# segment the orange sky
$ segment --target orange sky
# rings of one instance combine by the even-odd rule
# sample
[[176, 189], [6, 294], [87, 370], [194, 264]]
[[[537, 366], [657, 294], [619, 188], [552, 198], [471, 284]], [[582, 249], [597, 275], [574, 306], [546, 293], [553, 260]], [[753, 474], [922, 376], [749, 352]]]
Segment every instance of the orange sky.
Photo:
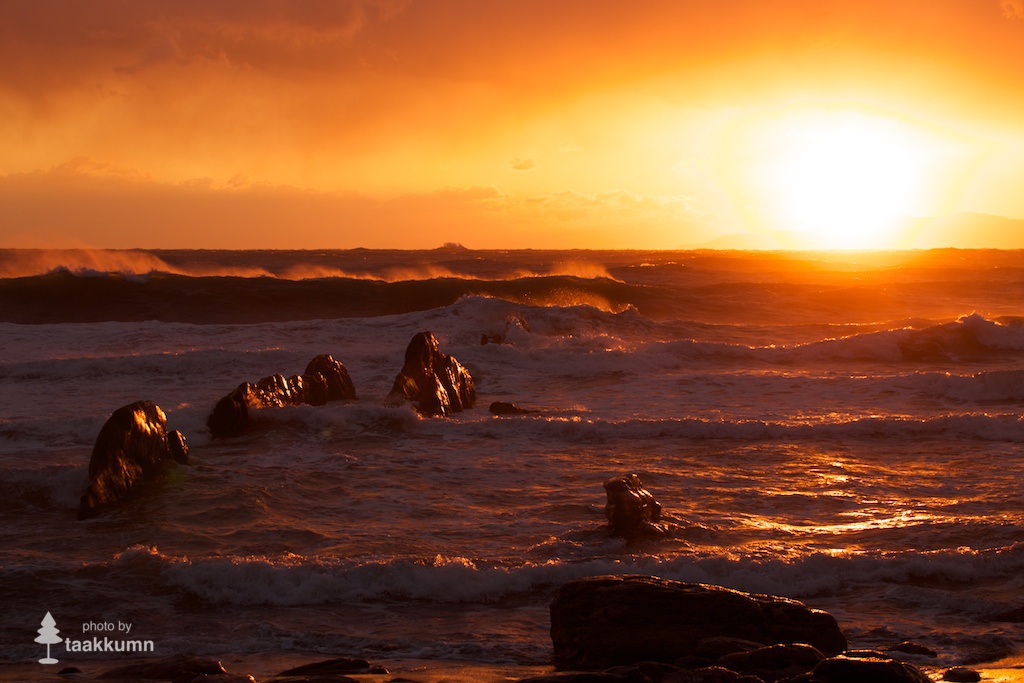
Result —
[[[961, 213], [1024, 220], [1024, 0], [750, 0], [613, 2], [608, 0], [312, 0], [195, 0], [0, 2], [0, 246], [260, 248], [433, 247], [452, 240], [470, 247], [665, 248], [697, 246], [1024, 247], [1024, 224]], [[982, 219], [986, 229], [962, 227]]]

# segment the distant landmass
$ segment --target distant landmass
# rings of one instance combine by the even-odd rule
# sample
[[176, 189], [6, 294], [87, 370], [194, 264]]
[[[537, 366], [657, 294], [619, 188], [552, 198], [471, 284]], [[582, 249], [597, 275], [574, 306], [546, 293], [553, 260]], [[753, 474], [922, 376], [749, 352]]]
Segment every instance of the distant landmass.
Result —
[[941, 217], [909, 219], [907, 224], [908, 244], [911, 248], [947, 247], [1017, 249], [1024, 248], [1024, 220], [986, 214], [970, 213], [959, 213]]

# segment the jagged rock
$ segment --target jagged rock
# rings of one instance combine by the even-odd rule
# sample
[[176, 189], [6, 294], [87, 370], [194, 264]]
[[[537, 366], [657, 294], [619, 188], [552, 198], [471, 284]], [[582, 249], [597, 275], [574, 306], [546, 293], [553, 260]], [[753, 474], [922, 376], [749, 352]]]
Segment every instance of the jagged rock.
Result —
[[139, 401], [114, 411], [99, 432], [90, 458], [89, 471], [90, 483], [80, 500], [79, 519], [95, 516], [103, 506], [125, 499], [142, 481], [154, 477], [163, 461], [170, 460], [186, 463], [188, 449], [183, 435], [177, 431], [167, 432], [166, 416], [160, 407], [150, 401]]
[[170, 657], [156, 659], [136, 664], [123, 666], [108, 671], [98, 676], [99, 679], [134, 679], [171, 681], [191, 675], [193, 678], [202, 674], [225, 675], [226, 671], [219, 661], [215, 660], [187, 655], [175, 655]]
[[742, 652], [737, 652], [721, 657], [715, 665], [741, 674], [757, 676], [765, 681], [773, 682], [810, 672], [826, 658], [820, 651], [810, 645], [800, 644], [779, 644]]
[[737, 638], [767, 645], [782, 643], [808, 643], [830, 656], [846, 649], [846, 640], [833, 617], [827, 613], [786, 598], [751, 594], [715, 586], [677, 582], [650, 576], [623, 575], [585, 578], [565, 584], [557, 592], [551, 604], [551, 634], [556, 665], [563, 669], [573, 668], [591, 670], [649, 660], [669, 662], [692, 656], [704, 639], [715, 637]]
[[811, 680], [815, 683], [858, 683], [869, 680], [873, 683], [930, 683], [930, 679], [915, 666], [889, 657], [877, 652], [861, 651], [852, 651], [824, 660], [814, 668]]
[[412, 402], [421, 414], [429, 416], [446, 416], [472, 407], [476, 397], [474, 382], [469, 372], [453, 357], [440, 353], [438, 340], [429, 332], [422, 332], [414, 335], [406, 350], [404, 366], [394, 381], [393, 387], [385, 400], [386, 405], [399, 405], [407, 401]]
[[345, 366], [330, 355], [318, 355], [310, 361], [304, 373], [287, 378], [282, 373], [263, 378], [254, 384], [246, 382], [241, 384], [232, 392], [218, 401], [207, 421], [207, 426], [212, 436], [222, 438], [237, 436], [243, 433], [248, 424], [250, 410], [300, 404], [319, 405], [332, 401], [356, 398], [355, 388]]
[[308, 364], [303, 374], [309, 382], [318, 375], [322, 377], [326, 386], [326, 401], [348, 400], [356, 398], [356, 392], [352, 381], [343, 363], [334, 359], [331, 355], [324, 354], [314, 357]]
[[603, 483], [607, 496], [605, 512], [612, 535], [634, 538], [645, 536], [665, 536], [668, 532], [668, 528], [659, 523], [662, 506], [644, 486], [636, 474], [630, 474], [611, 478]]

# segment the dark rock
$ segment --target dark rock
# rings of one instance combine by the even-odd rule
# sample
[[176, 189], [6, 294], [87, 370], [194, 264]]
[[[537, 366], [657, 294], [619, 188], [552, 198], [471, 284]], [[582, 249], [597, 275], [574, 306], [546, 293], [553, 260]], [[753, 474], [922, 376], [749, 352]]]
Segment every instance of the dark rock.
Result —
[[330, 674], [323, 675], [277, 678], [271, 680], [270, 683], [361, 683], [358, 679], [339, 674], [334, 675]]
[[89, 467], [90, 483], [80, 500], [79, 520], [97, 515], [101, 508], [124, 499], [145, 480], [156, 476], [162, 462], [168, 460], [187, 462], [187, 448], [184, 437], [177, 431], [168, 433], [166, 426], [166, 415], [157, 405], [149, 401], [139, 401], [114, 411], [100, 430], [91, 455]]
[[407, 348], [403, 368], [396, 378], [392, 388], [385, 401], [386, 405], [398, 405], [406, 401], [412, 402], [421, 414], [429, 416], [446, 416], [472, 407], [475, 402], [476, 394], [474, 383], [470, 373], [456, 359], [440, 352], [438, 340], [429, 332], [422, 332], [414, 335]]
[[223, 438], [238, 436], [244, 432], [248, 424], [250, 410], [304, 404], [319, 406], [331, 401], [356, 399], [356, 393], [351, 379], [344, 365], [329, 355], [318, 355], [310, 361], [304, 373], [287, 378], [280, 374], [264, 377], [254, 384], [242, 383], [232, 392], [218, 401], [206, 422], [212, 437]]
[[645, 536], [663, 536], [668, 534], [667, 527], [659, 523], [662, 506], [644, 486], [636, 474], [630, 474], [611, 478], [603, 483], [607, 496], [605, 512], [612, 535], [634, 538]]
[[711, 662], [716, 662], [721, 658], [727, 655], [739, 652], [746, 652], [762, 648], [763, 644], [752, 641], [729, 637], [713, 637], [702, 639], [693, 653], [694, 657]]
[[1018, 623], [1024, 623], [1024, 606], [1022, 606], [992, 615], [990, 619], [994, 621]]
[[779, 644], [742, 652], [737, 652], [721, 657], [715, 665], [738, 673], [757, 676], [766, 681], [777, 681], [813, 671], [814, 669], [825, 657], [820, 651], [810, 645], [800, 644]]
[[101, 679], [132, 679], [172, 681], [190, 674], [193, 678], [201, 674], [223, 675], [227, 673], [219, 661], [187, 655], [176, 655], [170, 657], [155, 659], [141, 663], [123, 666], [106, 672], [97, 677]]
[[492, 402], [489, 408], [489, 412], [496, 415], [508, 415], [527, 414], [535, 411], [519, 407], [513, 403], [498, 401], [496, 402]]
[[760, 679], [745, 675], [717, 666], [712, 666], [674, 672], [667, 675], [661, 679], [660, 683], [752, 683], [756, 682], [761, 683]]
[[981, 674], [973, 669], [962, 667], [956, 667], [948, 670], [944, 673], [942, 680], [957, 683], [974, 683], [982, 680]]
[[907, 641], [905, 641], [886, 649], [887, 652], [899, 652], [908, 654], [925, 656], [931, 658], [937, 658], [938, 653], [924, 646]]
[[256, 683], [256, 679], [252, 675], [242, 674], [200, 674], [196, 675], [190, 674], [185, 674], [174, 679], [172, 683]]
[[498, 333], [489, 335], [485, 333], [481, 335], [480, 345], [495, 344], [503, 344], [506, 339], [506, 333]]
[[606, 670], [605, 673], [612, 673], [623, 677], [630, 681], [635, 681], [638, 683], [649, 683], [653, 681], [660, 681], [668, 674], [678, 670], [677, 666], [668, 663], [648, 661], [625, 666], [613, 667]]
[[58, 672], [58, 675], [69, 675], [80, 674], [83, 672], [76, 667], [70, 666], [72, 667], [66, 667], [62, 669]]
[[847, 641], [833, 616], [825, 611], [810, 608], [798, 601], [779, 597], [755, 595], [767, 617], [770, 627], [769, 644], [784, 643], [802, 643], [812, 645], [826, 655], [835, 655], [847, 649]]
[[551, 632], [556, 666], [560, 668], [597, 669], [649, 660], [667, 662], [693, 656], [704, 639], [716, 637], [738, 638], [766, 645], [781, 643], [807, 643], [827, 654], [836, 654], [846, 648], [846, 640], [831, 615], [786, 598], [750, 594], [715, 586], [676, 582], [655, 577], [626, 575], [592, 577], [567, 583], [558, 590], [551, 604]]
[[237, 436], [243, 433], [248, 423], [248, 406], [246, 399], [248, 384], [243, 384], [231, 393], [219, 400], [207, 421], [207, 426], [211, 434], [215, 437], [224, 438]]
[[331, 355], [319, 355], [312, 359], [302, 375], [308, 379], [318, 376], [323, 377], [327, 389], [325, 401], [350, 400], [357, 398], [353, 383], [343, 363], [334, 359]]
[[606, 672], [560, 672], [519, 679], [518, 683], [633, 683], [634, 679], [624, 677], [617, 674]]
[[930, 679], [915, 666], [874, 652], [851, 652], [827, 659], [815, 667], [812, 680], [816, 683], [863, 683], [867, 681], [874, 683], [930, 683]]
[[368, 660], [347, 658], [335, 658], [300, 666], [281, 672], [277, 676], [294, 676], [340, 674], [359, 674], [368, 673], [371, 666]]

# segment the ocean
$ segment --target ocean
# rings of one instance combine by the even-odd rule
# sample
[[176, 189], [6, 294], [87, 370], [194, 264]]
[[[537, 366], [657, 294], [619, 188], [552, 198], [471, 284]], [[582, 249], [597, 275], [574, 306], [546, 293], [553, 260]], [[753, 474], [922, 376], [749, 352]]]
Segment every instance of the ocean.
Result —
[[[551, 663], [548, 605], [557, 586], [576, 578], [611, 573], [648, 574], [794, 598], [833, 613], [854, 648], [884, 649], [908, 639], [937, 652], [921, 665], [935, 668], [1019, 659], [1024, 641], [1024, 419], [1024, 253], [950, 250], [880, 253], [477, 251], [449, 245], [426, 251], [0, 251], [0, 662], [49, 673], [37, 635], [48, 612], [65, 638], [130, 637], [153, 642], [153, 654], [353, 656], [391, 667], [406, 661], [463, 662], [542, 669]], [[188, 440], [190, 463], [170, 466], [133, 499], [91, 520], [75, 519], [96, 435], [113, 410], [139, 400], [153, 400]], [[243, 436], [214, 440], [205, 425], [214, 404], [243, 381], [298, 373], [318, 354], [331, 354], [349, 369], [358, 400], [255, 411]], [[422, 418], [412, 407], [383, 404], [412, 335], [427, 330], [473, 374], [478, 394], [476, 407], [448, 418]], [[671, 536], [630, 541], [608, 535], [603, 481], [635, 472], [662, 505]], [[90, 667], [122, 656], [52, 646], [61, 666]], [[498, 416], [487, 411], [493, 401], [511, 402], [532, 412]]]

